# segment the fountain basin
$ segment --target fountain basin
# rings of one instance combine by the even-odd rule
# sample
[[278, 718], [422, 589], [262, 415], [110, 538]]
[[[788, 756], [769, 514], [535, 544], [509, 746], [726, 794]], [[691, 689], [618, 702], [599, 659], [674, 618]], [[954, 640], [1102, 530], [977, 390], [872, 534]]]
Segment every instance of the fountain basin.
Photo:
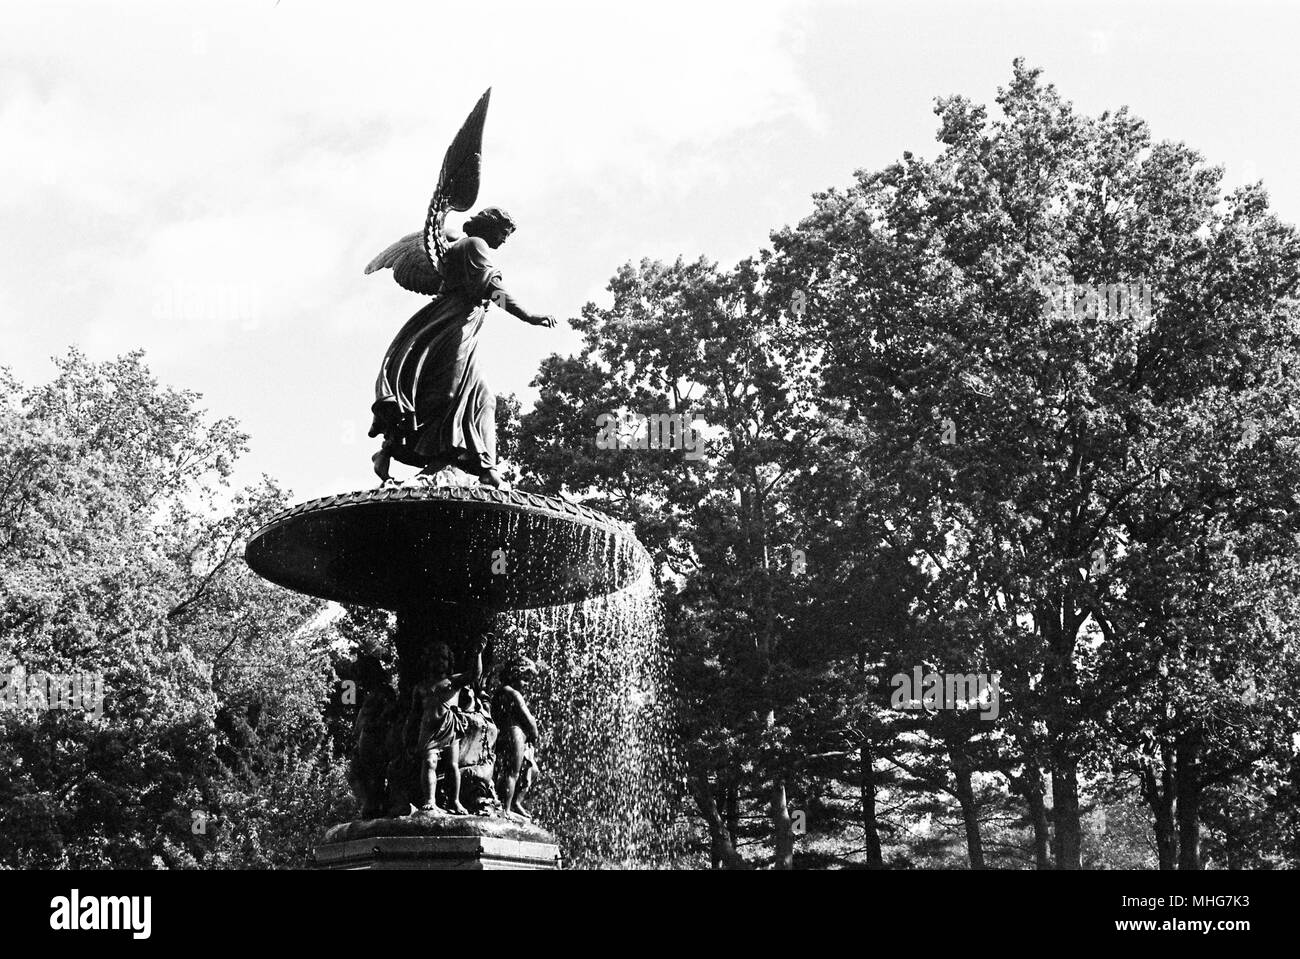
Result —
[[292, 590], [335, 601], [400, 610], [418, 603], [469, 605], [492, 610], [528, 609], [577, 602], [625, 588], [646, 572], [650, 559], [628, 525], [578, 504], [543, 495], [481, 487], [389, 487], [322, 498], [297, 505], [274, 516], [249, 539], [245, 555], [249, 566], [261, 576]]

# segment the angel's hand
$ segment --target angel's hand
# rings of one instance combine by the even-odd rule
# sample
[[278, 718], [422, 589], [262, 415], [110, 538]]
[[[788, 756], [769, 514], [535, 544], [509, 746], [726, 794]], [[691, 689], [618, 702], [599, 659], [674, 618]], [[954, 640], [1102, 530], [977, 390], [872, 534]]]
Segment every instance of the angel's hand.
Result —
[[550, 315], [538, 315], [531, 318], [530, 322], [534, 325], [540, 326], [548, 328], [553, 328], [557, 325], [557, 321], [555, 317]]

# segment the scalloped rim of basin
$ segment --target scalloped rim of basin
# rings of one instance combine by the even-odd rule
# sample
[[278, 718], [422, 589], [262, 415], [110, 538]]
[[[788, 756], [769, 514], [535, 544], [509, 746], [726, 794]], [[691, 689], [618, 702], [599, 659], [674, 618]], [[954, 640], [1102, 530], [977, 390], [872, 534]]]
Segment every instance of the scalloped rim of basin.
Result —
[[[649, 556], [629, 525], [583, 505], [539, 494], [482, 487], [388, 487], [319, 498], [290, 507], [276, 514], [250, 537], [244, 556], [256, 573], [286, 588], [331, 600], [394, 609], [432, 602], [519, 609], [572, 603], [625, 588], [649, 568]], [[507, 575], [486, 575], [495, 549], [507, 548]], [[600, 562], [584, 562], [581, 556], [600, 556]]]

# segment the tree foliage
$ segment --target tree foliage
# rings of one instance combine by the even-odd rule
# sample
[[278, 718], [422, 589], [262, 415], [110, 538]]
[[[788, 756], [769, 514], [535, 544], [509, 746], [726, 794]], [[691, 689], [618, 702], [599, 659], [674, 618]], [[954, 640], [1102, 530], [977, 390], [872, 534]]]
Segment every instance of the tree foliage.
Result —
[[53, 381], [27, 390], [7, 375], [0, 384], [0, 669], [29, 689], [40, 676], [98, 677], [103, 689], [102, 716], [83, 709], [50, 709], [34, 699], [0, 712], [0, 859], [15, 866], [121, 867], [300, 864], [322, 813], [340, 800], [341, 776], [324, 736], [321, 707], [330, 687], [325, 632], [312, 626], [321, 604], [269, 586], [242, 563], [243, 541], [286, 497], [270, 480], [236, 492], [226, 483], [246, 439], [231, 419], [208, 419], [195, 394], [159, 386], [136, 352], [99, 364], [74, 351], [59, 360]]

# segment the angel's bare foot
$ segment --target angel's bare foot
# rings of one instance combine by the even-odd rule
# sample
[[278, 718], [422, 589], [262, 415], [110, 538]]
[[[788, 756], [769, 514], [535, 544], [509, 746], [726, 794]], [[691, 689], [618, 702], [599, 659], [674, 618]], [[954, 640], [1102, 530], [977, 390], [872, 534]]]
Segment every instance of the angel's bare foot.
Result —
[[381, 449], [372, 456], [372, 462], [376, 475], [383, 481], [389, 480], [390, 476], [391, 455], [387, 451], [386, 447], [381, 447]]
[[524, 807], [520, 801], [516, 800], [512, 805], [512, 811], [525, 819], [532, 819], [531, 813]]
[[456, 802], [450, 805], [450, 811], [452, 815], [467, 816], [471, 815], [470, 811], [459, 802]]
[[431, 802], [423, 804], [419, 810], [426, 815], [439, 816], [446, 816], [450, 814]]
[[516, 812], [509, 810], [504, 810], [502, 813], [502, 817], [512, 822], [521, 822], [526, 820], [526, 817], [522, 816]]

